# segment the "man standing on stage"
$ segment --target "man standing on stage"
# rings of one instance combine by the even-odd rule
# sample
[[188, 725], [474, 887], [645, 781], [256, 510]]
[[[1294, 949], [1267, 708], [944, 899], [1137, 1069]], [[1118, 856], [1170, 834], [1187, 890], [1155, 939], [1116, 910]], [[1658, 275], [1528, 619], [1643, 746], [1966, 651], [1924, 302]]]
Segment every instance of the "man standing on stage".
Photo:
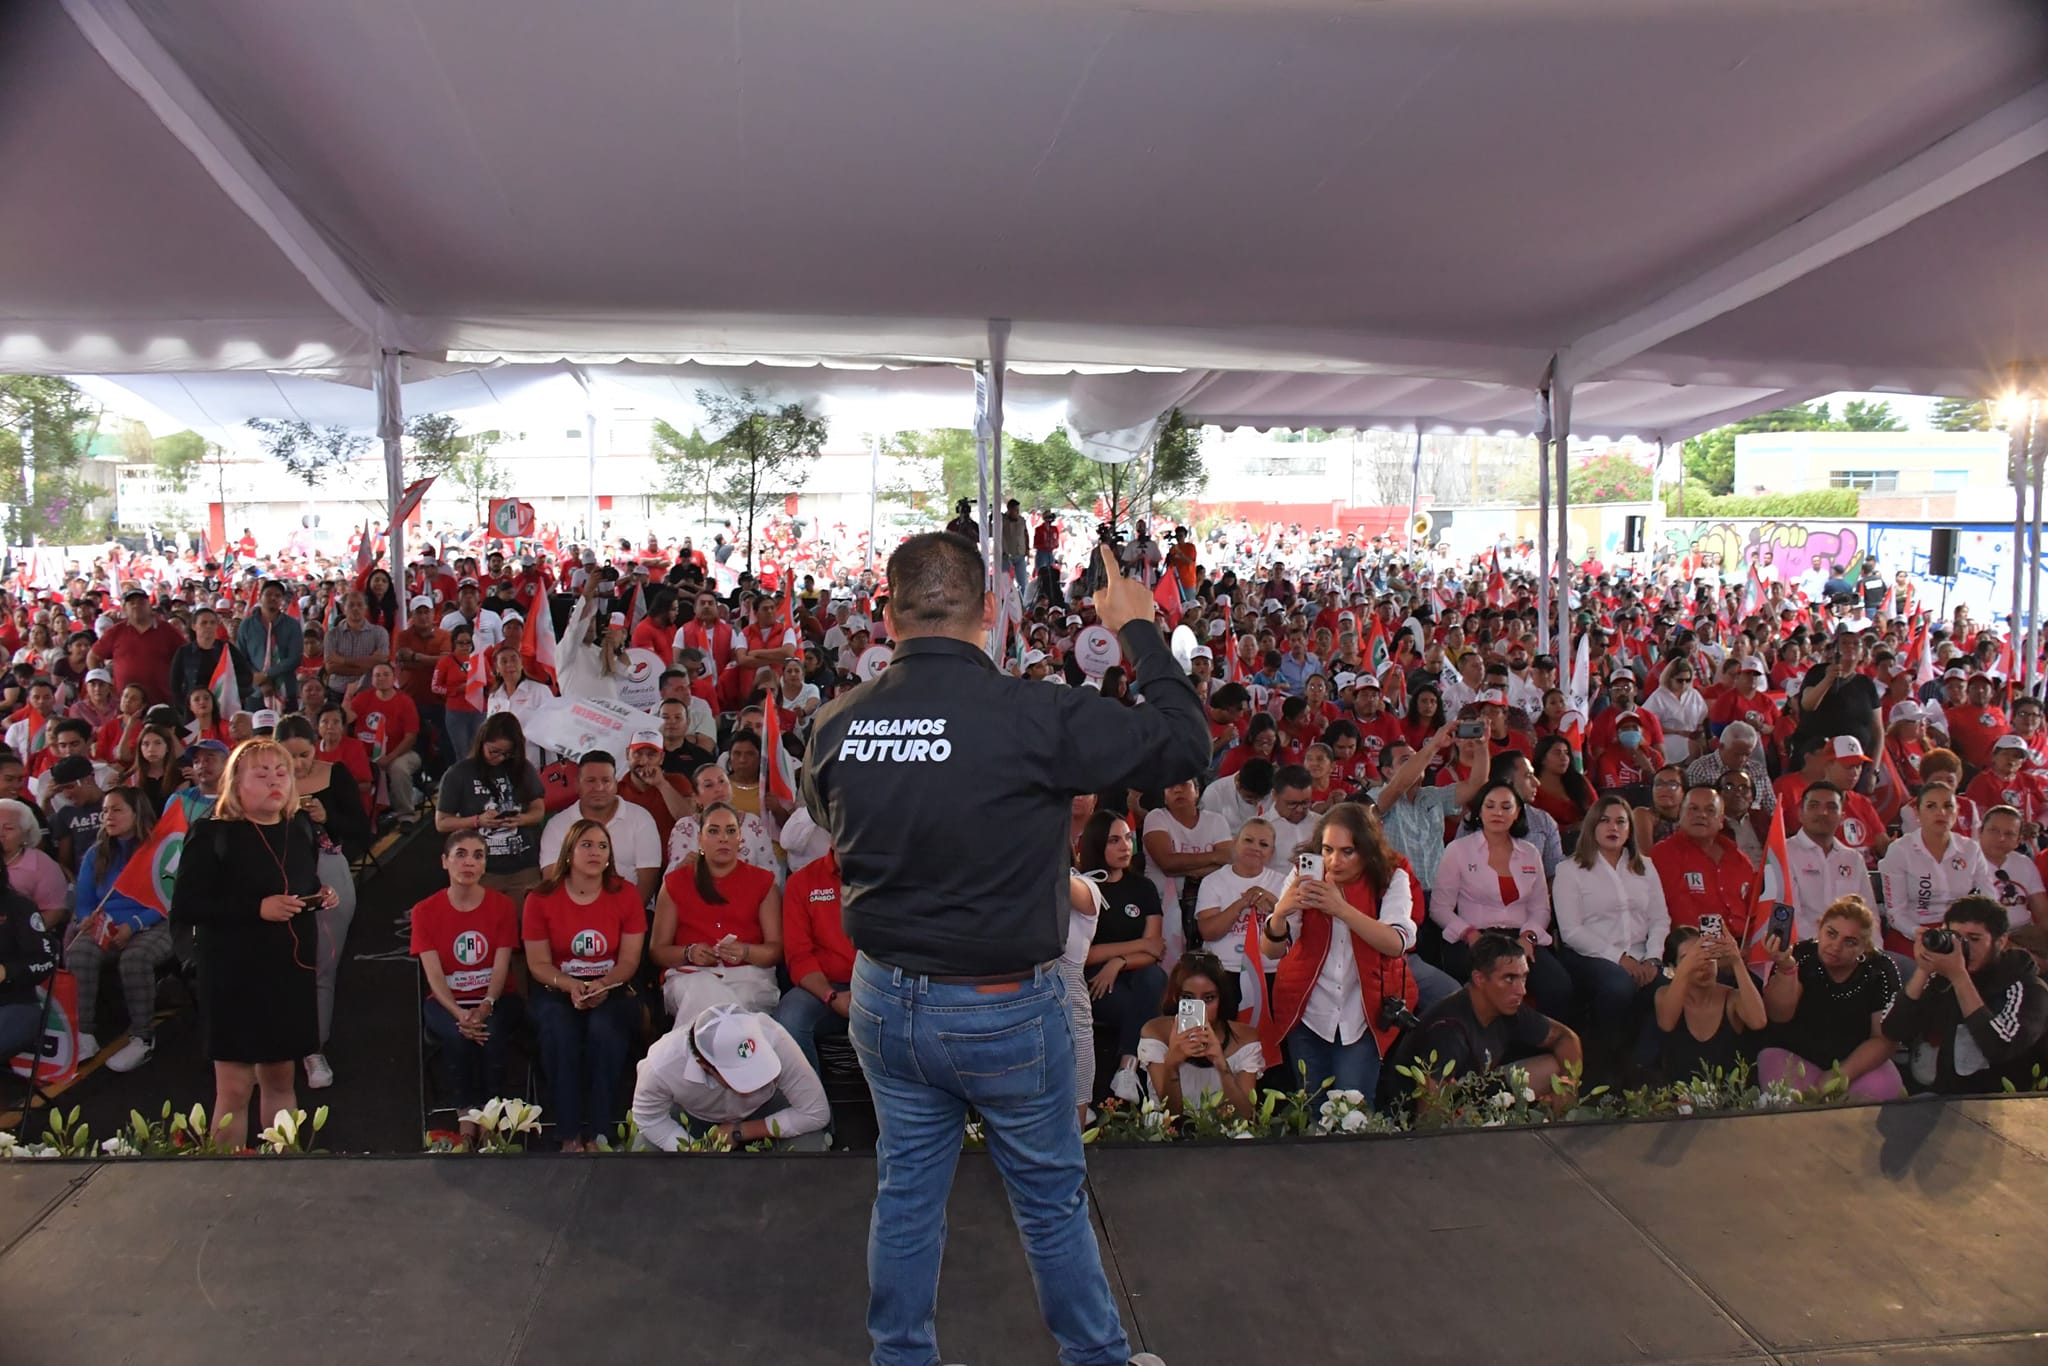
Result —
[[803, 800], [841, 860], [845, 926], [856, 951], [849, 1030], [876, 1104], [878, 1184], [868, 1249], [873, 1366], [929, 1366], [938, 1359], [933, 1327], [944, 1232], [943, 1213], [969, 1105], [979, 1112], [1026, 1245], [1044, 1317], [1068, 1366], [1163, 1366], [1151, 1353], [1131, 1357], [1088, 1217], [1082, 1142], [1073, 1098], [1075, 1055], [1057, 963], [1066, 937], [1071, 797], [1112, 787], [1160, 788], [1202, 774], [1211, 754], [1203, 708], [1153, 622], [1153, 600], [1141, 580], [1122, 578], [1108, 548], [1101, 551], [1109, 583], [1094, 596], [1099, 618], [1114, 631], [1148, 705], [1129, 709], [1088, 689], [1047, 688], [999, 673], [983, 648], [999, 609], [977, 546], [948, 532], [913, 536], [889, 558], [887, 624], [898, 644], [888, 670], [820, 711], [804, 767]]

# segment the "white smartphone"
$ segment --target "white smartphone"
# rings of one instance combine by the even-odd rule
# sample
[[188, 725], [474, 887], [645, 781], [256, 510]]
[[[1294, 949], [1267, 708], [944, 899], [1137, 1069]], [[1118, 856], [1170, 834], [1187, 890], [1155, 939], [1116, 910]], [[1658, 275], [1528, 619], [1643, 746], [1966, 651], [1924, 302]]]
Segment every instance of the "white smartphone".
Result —
[[1182, 998], [1178, 1003], [1176, 1031], [1181, 1032], [1204, 1029], [1207, 1025], [1206, 1003], [1197, 999]]
[[1703, 939], [1719, 940], [1724, 935], [1724, 920], [1720, 914], [1706, 913], [1700, 916], [1699, 927]]
[[1324, 858], [1319, 852], [1303, 852], [1298, 857], [1298, 873], [1303, 880], [1322, 881], [1324, 876]]

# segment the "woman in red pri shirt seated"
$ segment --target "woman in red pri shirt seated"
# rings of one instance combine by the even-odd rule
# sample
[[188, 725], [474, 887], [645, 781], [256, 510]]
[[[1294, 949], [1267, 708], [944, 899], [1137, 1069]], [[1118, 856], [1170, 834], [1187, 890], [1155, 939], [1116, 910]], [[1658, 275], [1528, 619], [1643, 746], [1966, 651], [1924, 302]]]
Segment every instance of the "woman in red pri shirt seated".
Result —
[[[517, 914], [508, 896], [481, 885], [487, 857], [484, 837], [475, 830], [462, 830], [448, 836], [441, 859], [450, 886], [417, 903], [411, 911], [410, 952], [419, 960], [428, 994], [422, 1006], [424, 1028], [438, 1043], [438, 1063], [445, 1099], [462, 1113], [482, 1106], [501, 1071], [512, 1011], [499, 1009], [508, 985], [514, 949], [520, 939]], [[477, 1138], [477, 1125], [464, 1120], [460, 1127], [466, 1144]]]
[[699, 814], [698, 851], [665, 876], [656, 900], [651, 955], [663, 972], [662, 998], [677, 1021], [692, 1020], [711, 1005], [734, 1004], [747, 1011], [774, 1012], [779, 1000], [775, 968], [782, 960], [782, 903], [773, 871], [740, 861], [741, 833], [738, 812], [725, 802], [714, 802]]
[[1280, 739], [1278, 721], [1268, 713], [1253, 714], [1248, 723], [1244, 739], [1224, 753], [1218, 768], [1218, 777], [1232, 777], [1245, 763], [1254, 758], [1265, 758], [1276, 762]]
[[536, 986], [531, 1006], [540, 1042], [553, 1121], [564, 1151], [588, 1151], [599, 1133], [610, 1130], [622, 1118], [625, 1074], [639, 1009], [629, 984], [638, 969], [646, 937], [646, 915], [636, 887], [617, 873], [605, 825], [582, 818], [568, 828], [555, 864], [525, 903], [523, 937], [529, 973]]

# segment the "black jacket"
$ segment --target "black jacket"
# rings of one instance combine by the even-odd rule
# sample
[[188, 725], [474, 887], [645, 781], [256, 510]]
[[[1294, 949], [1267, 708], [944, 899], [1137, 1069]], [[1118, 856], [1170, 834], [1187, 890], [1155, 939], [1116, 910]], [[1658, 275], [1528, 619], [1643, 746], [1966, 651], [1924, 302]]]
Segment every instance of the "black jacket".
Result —
[[201, 649], [195, 642], [187, 640], [172, 656], [170, 684], [173, 705], [181, 716], [190, 719], [188, 700], [191, 691], [201, 688], [210, 688], [214, 671], [218, 666], [220, 649], [229, 649], [238, 692], [245, 710], [253, 711], [262, 705], [253, 688], [253, 672], [250, 662], [223, 630], [210, 649]]
[[842, 869], [844, 925], [855, 948], [877, 960], [916, 973], [981, 976], [1021, 970], [1055, 959], [1063, 948], [1072, 797], [1114, 786], [1157, 788], [1203, 774], [1211, 757], [1205, 711], [1155, 625], [1133, 622], [1119, 638], [1146, 704], [1128, 708], [1086, 688], [1066, 688], [1002, 675], [979, 647], [940, 637], [903, 640], [884, 674], [841, 695], [817, 714], [802, 777], [802, 797], [819, 826], [829, 832]]
[[2008, 1079], [2023, 1091], [2031, 1087], [2034, 1066], [2048, 1060], [2042, 1049], [2048, 1031], [2048, 990], [2039, 979], [2032, 958], [2022, 950], [2008, 949], [1973, 978], [1984, 1005], [1968, 1017], [1962, 1015], [1953, 989], [1944, 981], [1931, 981], [1917, 1001], [1901, 991], [1881, 1024], [1884, 1035], [1911, 1048], [1910, 1072], [1915, 1083], [1941, 1093], [1958, 1094], [1997, 1092]]
[[36, 1004], [38, 1000], [37, 991], [56, 968], [57, 936], [44, 927], [42, 915], [29, 899], [17, 893], [0, 892], [0, 969], [4, 969], [4, 981], [0, 981], [0, 1005]]

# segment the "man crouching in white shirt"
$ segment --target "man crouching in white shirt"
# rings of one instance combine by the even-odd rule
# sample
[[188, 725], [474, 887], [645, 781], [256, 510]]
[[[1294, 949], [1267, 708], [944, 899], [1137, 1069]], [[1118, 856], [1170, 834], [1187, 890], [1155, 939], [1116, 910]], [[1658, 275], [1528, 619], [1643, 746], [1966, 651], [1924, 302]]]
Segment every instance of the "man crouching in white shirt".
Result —
[[676, 1026], [650, 1049], [638, 1066], [631, 1111], [638, 1145], [669, 1152], [715, 1130], [724, 1134], [735, 1148], [765, 1139], [792, 1150], [825, 1151], [830, 1113], [823, 1086], [791, 1034], [768, 1015], [719, 1004]]

